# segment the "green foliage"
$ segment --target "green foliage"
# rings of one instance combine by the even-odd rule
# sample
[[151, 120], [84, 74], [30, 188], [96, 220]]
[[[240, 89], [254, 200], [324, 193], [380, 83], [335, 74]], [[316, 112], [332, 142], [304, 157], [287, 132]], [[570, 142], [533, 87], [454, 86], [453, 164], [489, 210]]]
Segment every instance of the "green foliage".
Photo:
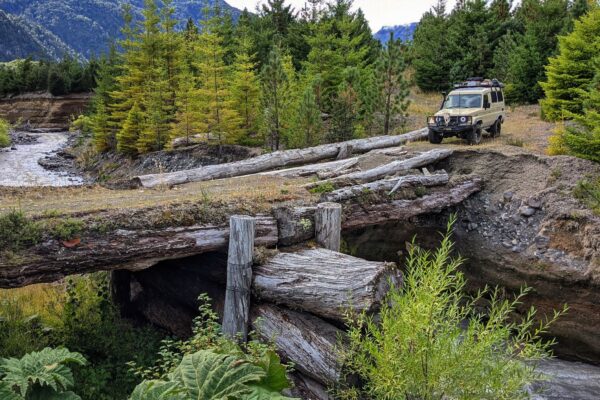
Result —
[[573, 193], [576, 198], [580, 200], [589, 207], [597, 214], [600, 215], [600, 178], [591, 178], [579, 181], [576, 186]]
[[25, 354], [21, 359], [14, 358], [0, 359], [0, 394], [3, 389], [6, 395], [12, 390], [15, 399], [25, 399], [29, 400], [38, 399], [42, 400], [51, 399], [81, 399], [71, 391], [67, 391], [75, 385], [73, 374], [68, 364], [86, 365], [86, 360], [80, 353], [70, 352], [64, 348], [53, 349], [45, 347], [42, 351]]
[[20, 210], [12, 210], [4, 214], [0, 215], [0, 249], [7, 250], [17, 251], [21, 249], [38, 243], [42, 237], [42, 230], [40, 224], [31, 220]]
[[[520, 322], [512, 322], [516, 310], [528, 289], [524, 289], [512, 300], [503, 298], [499, 289], [480, 291], [474, 299], [463, 295], [466, 282], [459, 268], [463, 260], [451, 258], [453, 247], [450, 236], [453, 218], [438, 249], [433, 254], [414, 245], [410, 248], [403, 288], [393, 288], [387, 295], [377, 320], [365, 313], [349, 317], [349, 348], [343, 354], [350, 373], [357, 373], [365, 383], [362, 389], [353, 388], [340, 391], [340, 398], [405, 399], [471, 398], [476, 399], [529, 399], [526, 385], [543, 377], [536, 369], [537, 362], [549, 356], [549, 348], [554, 342], [544, 342], [541, 336], [547, 333], [547, 329], [563, 312], [558, 312], [548, 321], [534, 324], [535, 310], [531, 308]], [[489, 301], [486, 315], [478, 313], [476, 308], [485, 298]]]
[[310, 189], [309, 191], [314, 194], [320, 194], [329, 193], [335, 190], [335, 188], [332, 183], [326, 182], [328, 183], [321, 183], [316, 186], [315, 187]]
[[588, 93], [593, 80], [596, 72], [600, 70], [595, 68], [594, 61], [600, 51], [600, 7], [593, 10], [575, 23], [575, 27], [572, 33], [559, 39], [559, 51], [556, 57], [551, 58], [546, 68], [547, 82], [541, 84], [546, 96], [542, 103], [544, 117], [550, 120], [559, 120], [583, 114], [584, 102]]
[[243, 349], [235, 342], [222, 335], [218, 315], [211, 309], [209, 297], [203, 293], [199, 298], [199, 314], [194, 321], [192, 337], [185, 341], [164, 340], [154, 366], [149, 368], [141, 367], [134, 362], [129, 363], [136, 375], [145, 379], [133, 392], [131, 399], [222, 399], [276, 399], [285, 397], [278, 395], [282, 390], [290, 387], [286, 374], [286, 366], [282, 365], [278, 356], [271, 347], [252, 340]]
[[9, 133], [10, 128], [10, 124], [4, 120], [0, 118], [0, 148], [8, 147], [11, 143], [11, 139]]

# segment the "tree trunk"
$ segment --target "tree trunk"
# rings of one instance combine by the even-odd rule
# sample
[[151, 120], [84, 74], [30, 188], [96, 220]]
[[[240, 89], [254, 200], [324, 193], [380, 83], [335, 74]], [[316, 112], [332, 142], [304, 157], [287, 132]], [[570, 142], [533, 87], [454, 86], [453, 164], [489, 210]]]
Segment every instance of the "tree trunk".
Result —
[[345, 230], [351, 230], [388, 222], [406, 220], [412, 217], [422, 214], [439, 212], [446, 208], [458, 205], [473, 194], [479, 192], [483, 187], [483, 179], [476, 177], [464, 181], [451, 186], [438, 189], [429, 194], [414, 200], [397, 200], [386, 203], [372, 204], [346, 204], [344, 208], [344, 214], [350, 217], [344, 219], [342, 227]]
[[144, 175], [133, 178], [132, 182], [133, 186], [140, 186], [149, 188], [164, 185], [171, 186], [191, 182], [195, 182], [239, 176], [257, 173], [291, 165], [297, 165], [315, 163], [327, 159], [336, 157], [339, 153], [342, 146], [351, 145], [354, 153], [363, 153], [371, 150], [401, 145], [407, 142], [422, 139], [427, 136], [427, 129], [423, 129], [396, 136], [385, 136], [354, 140], [343, 143], [328, 144], [310, 148], [279, 151], [241, 161], [209, 166], [188, 170], [168, 173]]
[[337, 187], [345, 186], [351, 184], [370, 182], [376, 180], [405, 171], [429, 165], [446, 158], [452, 154], [452, 150], [446, 149], [435, 149], [404, 160], [399, 160], [371, 169], [340, 176], [332, 179], [326, 180], [311, 184], [305, 186], [308, 188], [312, 188], [327, 182], [332, 184]]
[[[128, 231], [118, 230], [109, 237], [83, 238], [81, 244], [74, 248], [66, 249], [56, 240], [45, 242], [32, 249], [33, 253], [28, 255], [29, 259], [26, 265], [15, 266], [4, 260], [0, 260], [0, 288], [18, 287], [36, 283], [56, 281], [65, 276], [103, 270], [126, 269], [135, 271], [148, 268], [163, 260], [185, 257], [228, 248], [229, 226], [193, 226], [160, 230]], [[256, 216], [256, 246], [277, 246], [278, 238], [277, 222], [272, 216]]]
[[269, 171], [260, 173], [259, 175], [272, 176], [277, 176], [287, 178], [304, 177], [317, 174], [317, 175], [321, 176], [322, 173], [334, 174], [340, 171], [344, 171], [357, 165], [359, 161], [358, 157], [318, 164], [312, 164], [304, 166], [280, 170]]
[[315, 234], [317, 243], [324, 248], [332, 251], [339, 252], [341, 244], [341, 230], [342, 206], [337, 203], [326, 202], [318, 205], [315, 215]]
[[421, 186], [427, 187], [444, 185], [449, 182], [449, 177], [447, 173], [442, 173], [428, 176], [416, 175], [412, 175], [396, 178], [376, 181], [364, 184], [357, 185], [340, 189], [327, 193], [322, 196], [321, 200], [331, 202], [340, 202], [357, 197], [366, 192], [375, 192], [384, 191], [389, 192], [401, 188]]
[[278, 304], [283, 304], [291, 308], [306, 311], [325, 318], [344, 321], [347, 311], [360, 312], [364, 311], [373, 312], [378, 310], [381, 302], [388, 291], [391, 283], [396, 285], [401, 283], [401, 273], [393, 263], [372, 262], [324, 249], [314, 249], [291, 253], [279, 253], [263, 265], [255, 267], [254, 274], [253, 290], [259, 298]]
[[327, 385], [337, 383], [341, 378], [341, 367], [338, 361], [336, 346], [343, 332], [332, 325], [310, 314], [284, 309], [275, 305], [261, 304], [252, 307], [251, 311], [252, 329], [256, 331], [263, 340], [274, 342], [279, 353], [285, 360], [293, 362], [296, 370], [320, 383]]

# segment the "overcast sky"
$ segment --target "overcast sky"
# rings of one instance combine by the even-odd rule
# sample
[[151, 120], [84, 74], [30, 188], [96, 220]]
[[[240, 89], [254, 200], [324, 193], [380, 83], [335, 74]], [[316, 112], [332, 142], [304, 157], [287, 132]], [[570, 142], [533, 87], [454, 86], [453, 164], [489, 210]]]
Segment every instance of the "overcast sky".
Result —
[[[406, 24], [412, 22], [418, 22], [422, 14], [431, 8], [436, 2], [436, 0], [354, 0], [355, 8], [361, 7], [370, 23], [372, 31], [376, 32], [383, 26]], [[263, 0], [225, 0], [231, 5], [240, 9], [247, 8], [251, 11], [255, 10], [256, 5], [265, 1]], [[292, 3], [297, 9], [301, 8], [305, 2], [304, 0], [287, 0], [288, 3]], [[451, 9], [456, 1], [448, 0], [447, 9]]]

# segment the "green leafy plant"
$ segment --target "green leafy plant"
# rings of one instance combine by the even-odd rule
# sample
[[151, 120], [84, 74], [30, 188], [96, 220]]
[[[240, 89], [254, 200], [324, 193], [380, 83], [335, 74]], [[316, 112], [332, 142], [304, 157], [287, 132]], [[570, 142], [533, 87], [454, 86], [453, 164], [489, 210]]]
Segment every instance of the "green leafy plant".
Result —
[[42, 239], [42, 230], [39, 224], [26, 217], [22, 211], [14, 209], [0, 216], [0, 249], [17, 251], [24, 247], [36, 244]]
[[315, 187], [310, 189], [310, 193], [317, 194], [322, 194], [331, 192], [335, 190], [335, 188], [332, 183], [327, 182], [325, 183], [321, 183], [316, 186]]
[[596, 214], [600, 214], [600, 177], [595, 179], [585, 179], [578, 182], [573, 192], [574, 196], [585, 204], [593, 210]]
[[53, 349], [46, 348], [38, 352], [28, 353], [20, 359], [14, 358], [0, 359], [0, 393], [3, 399], [16, 400], [20, 399], [33, 400], [76, 400], [81, 398], [74, 393], [68, 390], [74, 386], [73, 374], [68, 364], [86, 365], [86, 360], [81, 354], [62, 348]]
[[10, 138], [9, 131], [10, 125], [5, 121], [1, 119], [0, 120], [0, 148], [7, 147], [11, 144], [11, 140]]
[[[453, 247], [450, 237], [453, 218], [439, 248], [433, 253], [421, 249], [413, 243], [410, 249], [403, 288], [392, 288], [385, 300], [377, 320], [365, 314], [349, 317], [348, 347], [341, 351], [349, 372], [360, 376], [364, 382], [363, 387], [339, 389], [339, 397], [343, 399], [356, 399], [360, 398], [421, 400], [442, 399], [529, 399], [526, 384], [544, 377], [536, 369], [537, 362], [550, 356], [549, 349], [554, 342], [541, 340], [549, 327], [566, 309], [555, 313], [553, 317], [537, 325], [534, 321], [536, 313], [532, 307], [522, 321], [513, 322], [514, 312], [529, 289], [524, 289], [512, 300], [503, 298], [499, 289], [480, 291], [473, 299], [463, 295], [466, 281], [458, 269], [463, 260], [451, 258]], [[476, 305], [488, 301], [488, 311], [484, 314], [476, 312]]]

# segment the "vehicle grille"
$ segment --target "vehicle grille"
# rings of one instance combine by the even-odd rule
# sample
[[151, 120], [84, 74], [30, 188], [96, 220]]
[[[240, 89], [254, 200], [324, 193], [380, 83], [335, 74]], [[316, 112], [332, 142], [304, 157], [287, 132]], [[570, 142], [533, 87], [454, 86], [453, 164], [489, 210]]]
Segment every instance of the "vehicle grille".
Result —
[[455, 126], [459, 125], [459, 121], [457, 116], [451, 116], [449, 121], [447, 125], [445, 124], [444, 117], [437, 117], [436, 120], [436, 125], [439, 126]]

